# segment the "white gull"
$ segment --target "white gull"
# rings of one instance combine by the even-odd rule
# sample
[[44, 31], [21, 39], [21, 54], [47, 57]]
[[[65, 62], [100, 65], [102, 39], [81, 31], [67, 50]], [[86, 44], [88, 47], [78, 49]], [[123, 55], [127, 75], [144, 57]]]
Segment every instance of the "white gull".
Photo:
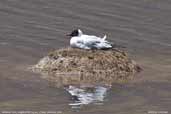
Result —
[[89, 35], [83, 34], [83, 32], [79, 29], [72, 31], [71, 34], [69, 34], [67, 35], [71, 37], [70, 44], [71, 47], [83, 49], [108, 49], [112, 48], [112, 44], [106, 40], [106, 35], [102, 38], [92, 35]]

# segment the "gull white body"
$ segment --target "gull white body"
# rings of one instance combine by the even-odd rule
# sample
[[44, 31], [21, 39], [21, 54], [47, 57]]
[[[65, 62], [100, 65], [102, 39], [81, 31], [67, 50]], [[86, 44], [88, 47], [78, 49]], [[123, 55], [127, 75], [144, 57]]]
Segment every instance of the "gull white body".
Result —
[[71, 37], [70, 44], [71, 47], [85, 49], [108, 49], [112, 48], [112, 44], [110, 42], [106, 41], [106, 35], [102, 38], [92, 35], [87, 35], [83, 34], [81, 30], [78, 29], [78, 35], [74, 36]]

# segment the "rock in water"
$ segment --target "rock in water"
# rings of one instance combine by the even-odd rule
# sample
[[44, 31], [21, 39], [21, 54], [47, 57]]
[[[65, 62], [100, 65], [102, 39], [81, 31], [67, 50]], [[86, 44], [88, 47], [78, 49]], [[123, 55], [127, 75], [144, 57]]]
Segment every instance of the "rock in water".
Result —
[[124, 82], [129, 80], [133, 78], [135, 73], [139, 71], [140, 67], [137, 65], [135, 61], [131, 60], [125, 52], [120, 50], [114, 49], [116, 50], [85, 50], [73, 48], [63, 48], [65, 49], [61, 49], [50, 52], [47, 56], [41, 59], [37, 64], [32, 67], [33, 71], [39, 72], [45, 75], [46, 75], [46, 79], [48, 79], [51, 83], [52, 84], [57, 86], [75, 84], [105, 84], [109, 85], [113, 83], [114, 82]]

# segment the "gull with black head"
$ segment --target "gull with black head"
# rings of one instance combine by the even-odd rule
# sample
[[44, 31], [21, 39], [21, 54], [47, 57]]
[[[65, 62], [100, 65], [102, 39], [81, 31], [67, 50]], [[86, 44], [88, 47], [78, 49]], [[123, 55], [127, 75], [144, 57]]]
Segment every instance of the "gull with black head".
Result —
[[70, 46], [75, 48], [86, 49], [88, 50], [93, 49], [111, 49], [112, 47], [112, 43], [108, 42], [106, 39], [106, 34], [103, 38], [92, 35], [88, 35], [84, 34], [83, 33], [80, 29], [77, 29], [73, 31], [72, 30], [71, 34], [66, 35], [71, 37], [70, 42]]

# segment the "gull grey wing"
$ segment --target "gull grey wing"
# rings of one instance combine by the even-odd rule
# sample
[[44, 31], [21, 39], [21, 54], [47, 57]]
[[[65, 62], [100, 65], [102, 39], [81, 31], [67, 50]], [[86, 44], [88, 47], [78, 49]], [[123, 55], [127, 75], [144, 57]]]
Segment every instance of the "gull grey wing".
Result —
[[77, 41], [76, 47], [86, 49], [90, 49], [90, 47], [84, 44], [84, 42], [80, 40], [81, 41]]
[[96, 40], [92, 41], [85, 44], [92, 49], [96, 49], [98, 45], [99, 43], [100, 45], [100, 41], [94, 41]]

